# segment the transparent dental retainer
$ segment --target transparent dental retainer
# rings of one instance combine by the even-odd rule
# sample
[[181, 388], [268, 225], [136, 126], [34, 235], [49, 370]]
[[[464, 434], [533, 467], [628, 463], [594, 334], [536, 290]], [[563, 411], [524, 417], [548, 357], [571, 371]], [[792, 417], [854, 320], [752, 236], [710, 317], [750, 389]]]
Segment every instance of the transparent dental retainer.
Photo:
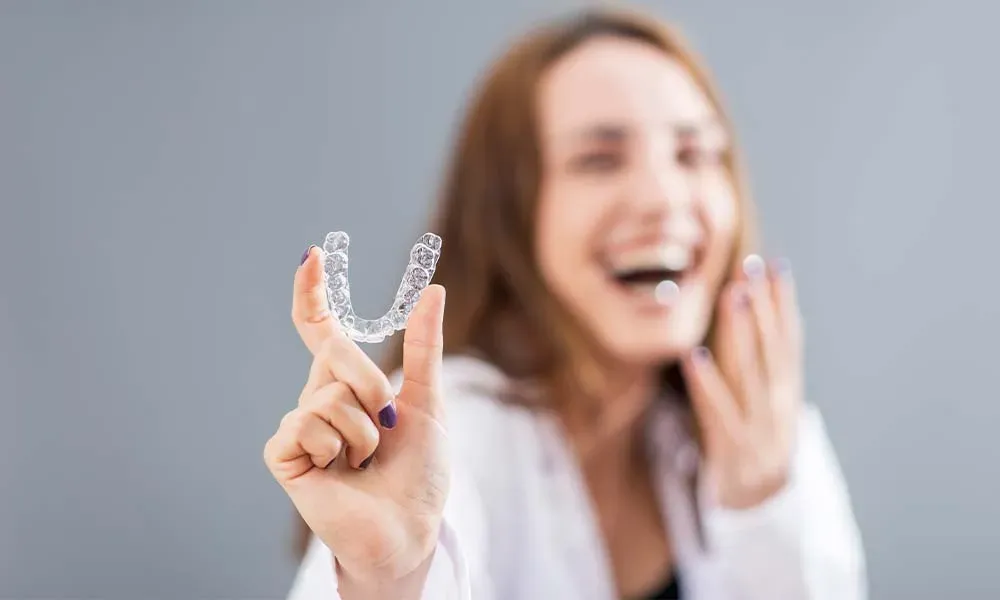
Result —
[[348, 270], [348, 258], [349, 236], [343, 231], [327, 233], [323, 246], [325, 254], [324, 265], [325, 284], [328, 302], [332, 312], [338, 319], [342, 328], [353, 341], [377, 344], [395, 332], [404, 330], [409, 316], [423, 291], [431, 281], [440, 255], [442, 239], [433, 233], [424, 233], [413, 246], [409, 254], [409, 260], [391, 307], [383, 316], [373, 320], [365, 319], [356, 315], [351, 304]]

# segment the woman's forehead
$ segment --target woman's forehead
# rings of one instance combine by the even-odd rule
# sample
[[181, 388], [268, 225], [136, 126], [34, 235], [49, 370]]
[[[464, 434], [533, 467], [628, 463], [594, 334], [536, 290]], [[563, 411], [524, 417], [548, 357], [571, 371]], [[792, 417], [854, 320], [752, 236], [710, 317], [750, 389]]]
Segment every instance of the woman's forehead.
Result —
[[703, 127], [718, 121], [716, 111], [704, 91], [680, 61], [648, 44], [636, 41], [609, 37], [590, 40], [554, 63], [540, 83], [537, 98], [542, 130], [546, 136], [563, 137], [601, 127], [632, 128], [651, 126]]

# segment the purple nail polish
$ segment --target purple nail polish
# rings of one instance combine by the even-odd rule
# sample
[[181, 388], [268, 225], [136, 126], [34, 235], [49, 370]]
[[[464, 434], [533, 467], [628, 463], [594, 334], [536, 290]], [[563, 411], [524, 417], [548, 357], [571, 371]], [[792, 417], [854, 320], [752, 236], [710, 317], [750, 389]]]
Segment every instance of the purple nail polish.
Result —
[[314, 245], [309, 245], [305, 251], [304, 251], [300, 260], [300, 267], [306, 261], [310, 253], [312, 248], [316, 246]]
[[705, 346], [700, 346], [695, 348], [693, 352], [693, 357], [697, 363], [703, 363], [707, 361], [709, 357], [709, 351]]
[[397, 414], [394, 400], [384, 407], [378, 414], [379, 421], [382, 427], [387, 429], [391, 429], [395, 427], [397, 422]]
[[360, 463], [359, 468], [360, 470], [364, 470], [368, 468], [374, 457], [374, 453]]
[[744, 309], [749, 307], [751, 303], [751, 299], [749, 291], [743, 290], [738, 296], [737, 300], [739, 308]]
[[781, 258], [775, 259], [773, 269], [783, 277], [787, 277], [791, 275], [791, 266], [790, 261], [786, 258]]
[[750, 300], [749, 290], [745, 284], [738, 284], [733, 289], [732, 294], [732, 298], [734, 305], [737, 309], [743, 309], [749, 306]]

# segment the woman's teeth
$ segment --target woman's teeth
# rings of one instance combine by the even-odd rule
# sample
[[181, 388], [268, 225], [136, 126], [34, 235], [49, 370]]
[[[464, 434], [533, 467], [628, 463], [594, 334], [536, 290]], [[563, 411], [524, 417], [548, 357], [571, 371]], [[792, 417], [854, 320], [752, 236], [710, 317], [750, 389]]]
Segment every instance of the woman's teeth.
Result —
[[675, 271], [682, 271], [688, 268], [692, 260], [692, 254], [688, 248], [678, 245], [665, 246], [661, 251], [661, 256], [664, 266], [668, 269]]
[[691, 248], [678, 244], [671, 244], [661, 246], [639, 249], [620, 254], [611, 263], [616, 274], [623, 274], [641, 271], [649, 271], [660, 270], [681, 272], [689, 268], [693, 262], [693, 253]]
[[674, 244], [656, 247], [640, 249], [619, 255], [613, 263], [613, 275], [620, 283], [631, 286], [655, 286], [664, 281], [678, 281], [692, 265], [694, 255], [690, 249], [681, 245]]
[[652, 300], [658, 305], [666, 307], [675, 303], [680, 294], [679, 283], [693, 266], [693, 251], [688, 247], [676, 243], [654, 247], [641, 249], [618, 255], [613, 263], [613, 274], [616, 281], [632, 294]]

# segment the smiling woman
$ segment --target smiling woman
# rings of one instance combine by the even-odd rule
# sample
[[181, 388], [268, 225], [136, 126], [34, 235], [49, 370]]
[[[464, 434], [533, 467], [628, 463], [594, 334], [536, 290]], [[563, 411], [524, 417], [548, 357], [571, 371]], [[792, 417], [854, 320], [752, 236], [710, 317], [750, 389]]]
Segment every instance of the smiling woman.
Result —
[[866, 593], [863, 552], [847, 491], [819, 413], [802, 398], [801, 325], [788, 263], [752, 255], [752, 211], [730, 123], [704, 69], [676, 31], [647, 16], [617, 12], [593, 12], [544, 25], [522, 39], [495, 63], [473, 98], [455, 148], [433, 229], [444, 241], [436, 272], [409, 319], [403, 340], [393, 339], [381, 370], [341, 332], [322, 295], [322, 250], [308, 251], [296, 275], [294, 319], [315, 360], [297, 408], [287, 415], [265, 449], [265, 460], [302, 515], [311, 541], [290, 598], [641, 599], [860, 600]]
[[[651, 45], [607, 36], [592, 40], [552, 66], [541, 79], [538, 94], [539, 130], [544, 174], [539, 188], [536, 247], [538, 266], [551, 291], [606, 351], [633, 364], [655, 362], [701, 342], [717, 293], [733, 258], [740, 208], [724, 159], [730, 148], [710, 140], [722, 117], [721, 108], [691, 76], [689, 66]], [[680, 292], [667, 307], [656, 300], [655, 285], [666, 279], [677, 282]]]

